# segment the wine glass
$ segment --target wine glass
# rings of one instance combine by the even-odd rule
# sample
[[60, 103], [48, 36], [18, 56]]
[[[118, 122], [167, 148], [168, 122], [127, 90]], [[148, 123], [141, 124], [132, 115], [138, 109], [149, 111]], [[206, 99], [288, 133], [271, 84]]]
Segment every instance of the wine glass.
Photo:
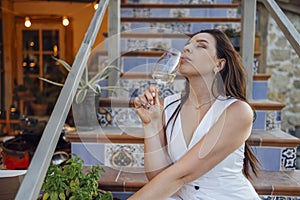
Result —
[[155, 81], [156, 79], [156, 83], [159, 84], [163, 83], [164, 84], [173, 82], [177, 72], [177, 67], [180, 60], [181, 54], [182, 53], [178, 50], [173, 48], [166, 50], [156, 63], [153, 68], [152, 73], [152, 77]]

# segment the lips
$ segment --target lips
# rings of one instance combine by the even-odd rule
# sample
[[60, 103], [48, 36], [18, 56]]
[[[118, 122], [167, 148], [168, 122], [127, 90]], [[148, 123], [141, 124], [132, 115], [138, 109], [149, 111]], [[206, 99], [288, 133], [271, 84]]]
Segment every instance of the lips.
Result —
[[181, 56], [181, 62], [186, 61], [191, 61], [191, 59], [185, 56]]

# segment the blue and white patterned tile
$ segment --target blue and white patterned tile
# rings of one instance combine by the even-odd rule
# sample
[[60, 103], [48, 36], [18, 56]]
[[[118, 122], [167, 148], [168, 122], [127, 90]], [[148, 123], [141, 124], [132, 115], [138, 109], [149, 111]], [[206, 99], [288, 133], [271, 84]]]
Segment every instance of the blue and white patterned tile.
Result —
[[126, 39], [125, 42], [126, 50], [129, 51], [143, 50], [144, 51], [148, 50], [149, 46], [148, 41], [145, 39]]
[[[177, 18], [188, 17], [190, 16], [190, 9], [170, 9], [169, 12], [169, 16], [167, 17], [173, 17]], [[161, 12], [163, 12], [162, 10]]]
[[120, 12], [121, 12], [121, 17], [132, 17], [133, 15], [133, 10], [129, 8], [122, 8]]
[[253, 74], [257, 74], [258, 72], [259, 61], [258, 58], [254, 58], [253, 65]]
[[112, 110], [113, 119], [112, 124], [117, 127], [121, 128], [132, 127], [142, 127], [142, 124], [140, 119], [137, 114], [135, 109], [133, 108], [121, 108], [113, 107]]
[[296, 148], [282, 148], [281, 161], [281, 170], [295, 170], [296, 168], [296, 159], [297, 157], [296, 152]]
[[299, 197], [295, 196], [260, 196], [261, 200], [300, 200], [300, 197], [298, 196]]
[[105, 166], [120, 167], [143, 167], [144, 165], [144, 145], [140, 144], [105, 144]]
[[148, 18], [152, 16], [153, 16], [152, 13], [151, 9], [147, 8], [141, 8], [143, 9], [138, 8], [140, 9], [132, 9], [132, 15], [131, 17], [139, 18], [138, 17], [144, 18]]
[[281, 111], [266, 111], [266, 130], [280, 130], [281, 126]]

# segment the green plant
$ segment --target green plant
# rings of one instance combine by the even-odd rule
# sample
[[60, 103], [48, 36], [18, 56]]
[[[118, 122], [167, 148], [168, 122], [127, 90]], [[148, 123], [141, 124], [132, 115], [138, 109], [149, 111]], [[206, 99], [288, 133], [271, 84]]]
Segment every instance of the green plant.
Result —
[[[89, 78], [88, 68], [86, 65], [85, 71], [84, 69], [83, 75], [79, 83], [78, 90], [76, 94], [75, 99], [76, 103], [82, 103], [86, 96], [89, 89], [90, 90], [91, 89], [94, 93], [99, 94], [101, 93], [101, 90], [108, 90], [117, 89], [119, 88], [113, 86], [109, 86], [101, 87], [98, 83], [98, 82], [107, 78], [113, 69], [114, 70], [119, 70], [117, 67], [113, 66], [108, 66], [104, 67], [101, 71], [96, 74], [91, 78]], [[63, 65], [66, 70], [71, 71], [71, 67], [68, 63], [63, 60], [53, 57], [56, 61]], [[61, 88], [64, 84], [52, 81], [48, 79], [39, 77], [39, 79], [55, 85], [57, 86], [61, 86]]]
[[111, 192], [102, 192], [102, 193], [98, 191], [98, 182], [100, 178], [100, 172], [105, 172], [101, 166], [97, 165], [91, 167], [90, 171], [84, 174], [83, 171], [83, 160], [75, 154], [71, 154], [73, 157], [67, 160], [65, 165], [50, 165], [46, 174], [45, 180], [42, 186], [42, 190], [44, 190], [43, 199], [44, 200], [50, 199], [51, 200], [112, 200], [113, 198]]
[[240, 31], [233, 28], [229, 28], [225, 30], [224, 29], [224, 33], [230, 38], [235, 37], [240, 37], [241, 32]]

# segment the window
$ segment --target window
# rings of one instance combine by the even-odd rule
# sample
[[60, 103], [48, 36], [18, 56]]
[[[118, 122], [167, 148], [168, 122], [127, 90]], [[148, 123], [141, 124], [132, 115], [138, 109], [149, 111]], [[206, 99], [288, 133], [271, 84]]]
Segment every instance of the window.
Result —
[[18, 85], [24, 85], [31, 93], [31, 100], [21, 99], [21, 101], [32, 101], [37, 99], [41, 94], [48, 97], [46, 104], [53, 105], [55, 102], [61, 88], [56, 86], [51, 85], [40, 80], [39, 77], [44, 77], [60, 83], [66, 76], [65, 69], [54, 60], [53, 57], [64, 59], [64, 49], [65, 49], [63, 40], [65, 31], [65, 29], [60, 23], [48, 24], [44, 23], [42, 24], [34, 24], [29, 28], [25, 28], [23, 24], [19, 24], [17, 27], [17, 49], [18, 54], [17, 65], [18, 72], [17, 81]]

